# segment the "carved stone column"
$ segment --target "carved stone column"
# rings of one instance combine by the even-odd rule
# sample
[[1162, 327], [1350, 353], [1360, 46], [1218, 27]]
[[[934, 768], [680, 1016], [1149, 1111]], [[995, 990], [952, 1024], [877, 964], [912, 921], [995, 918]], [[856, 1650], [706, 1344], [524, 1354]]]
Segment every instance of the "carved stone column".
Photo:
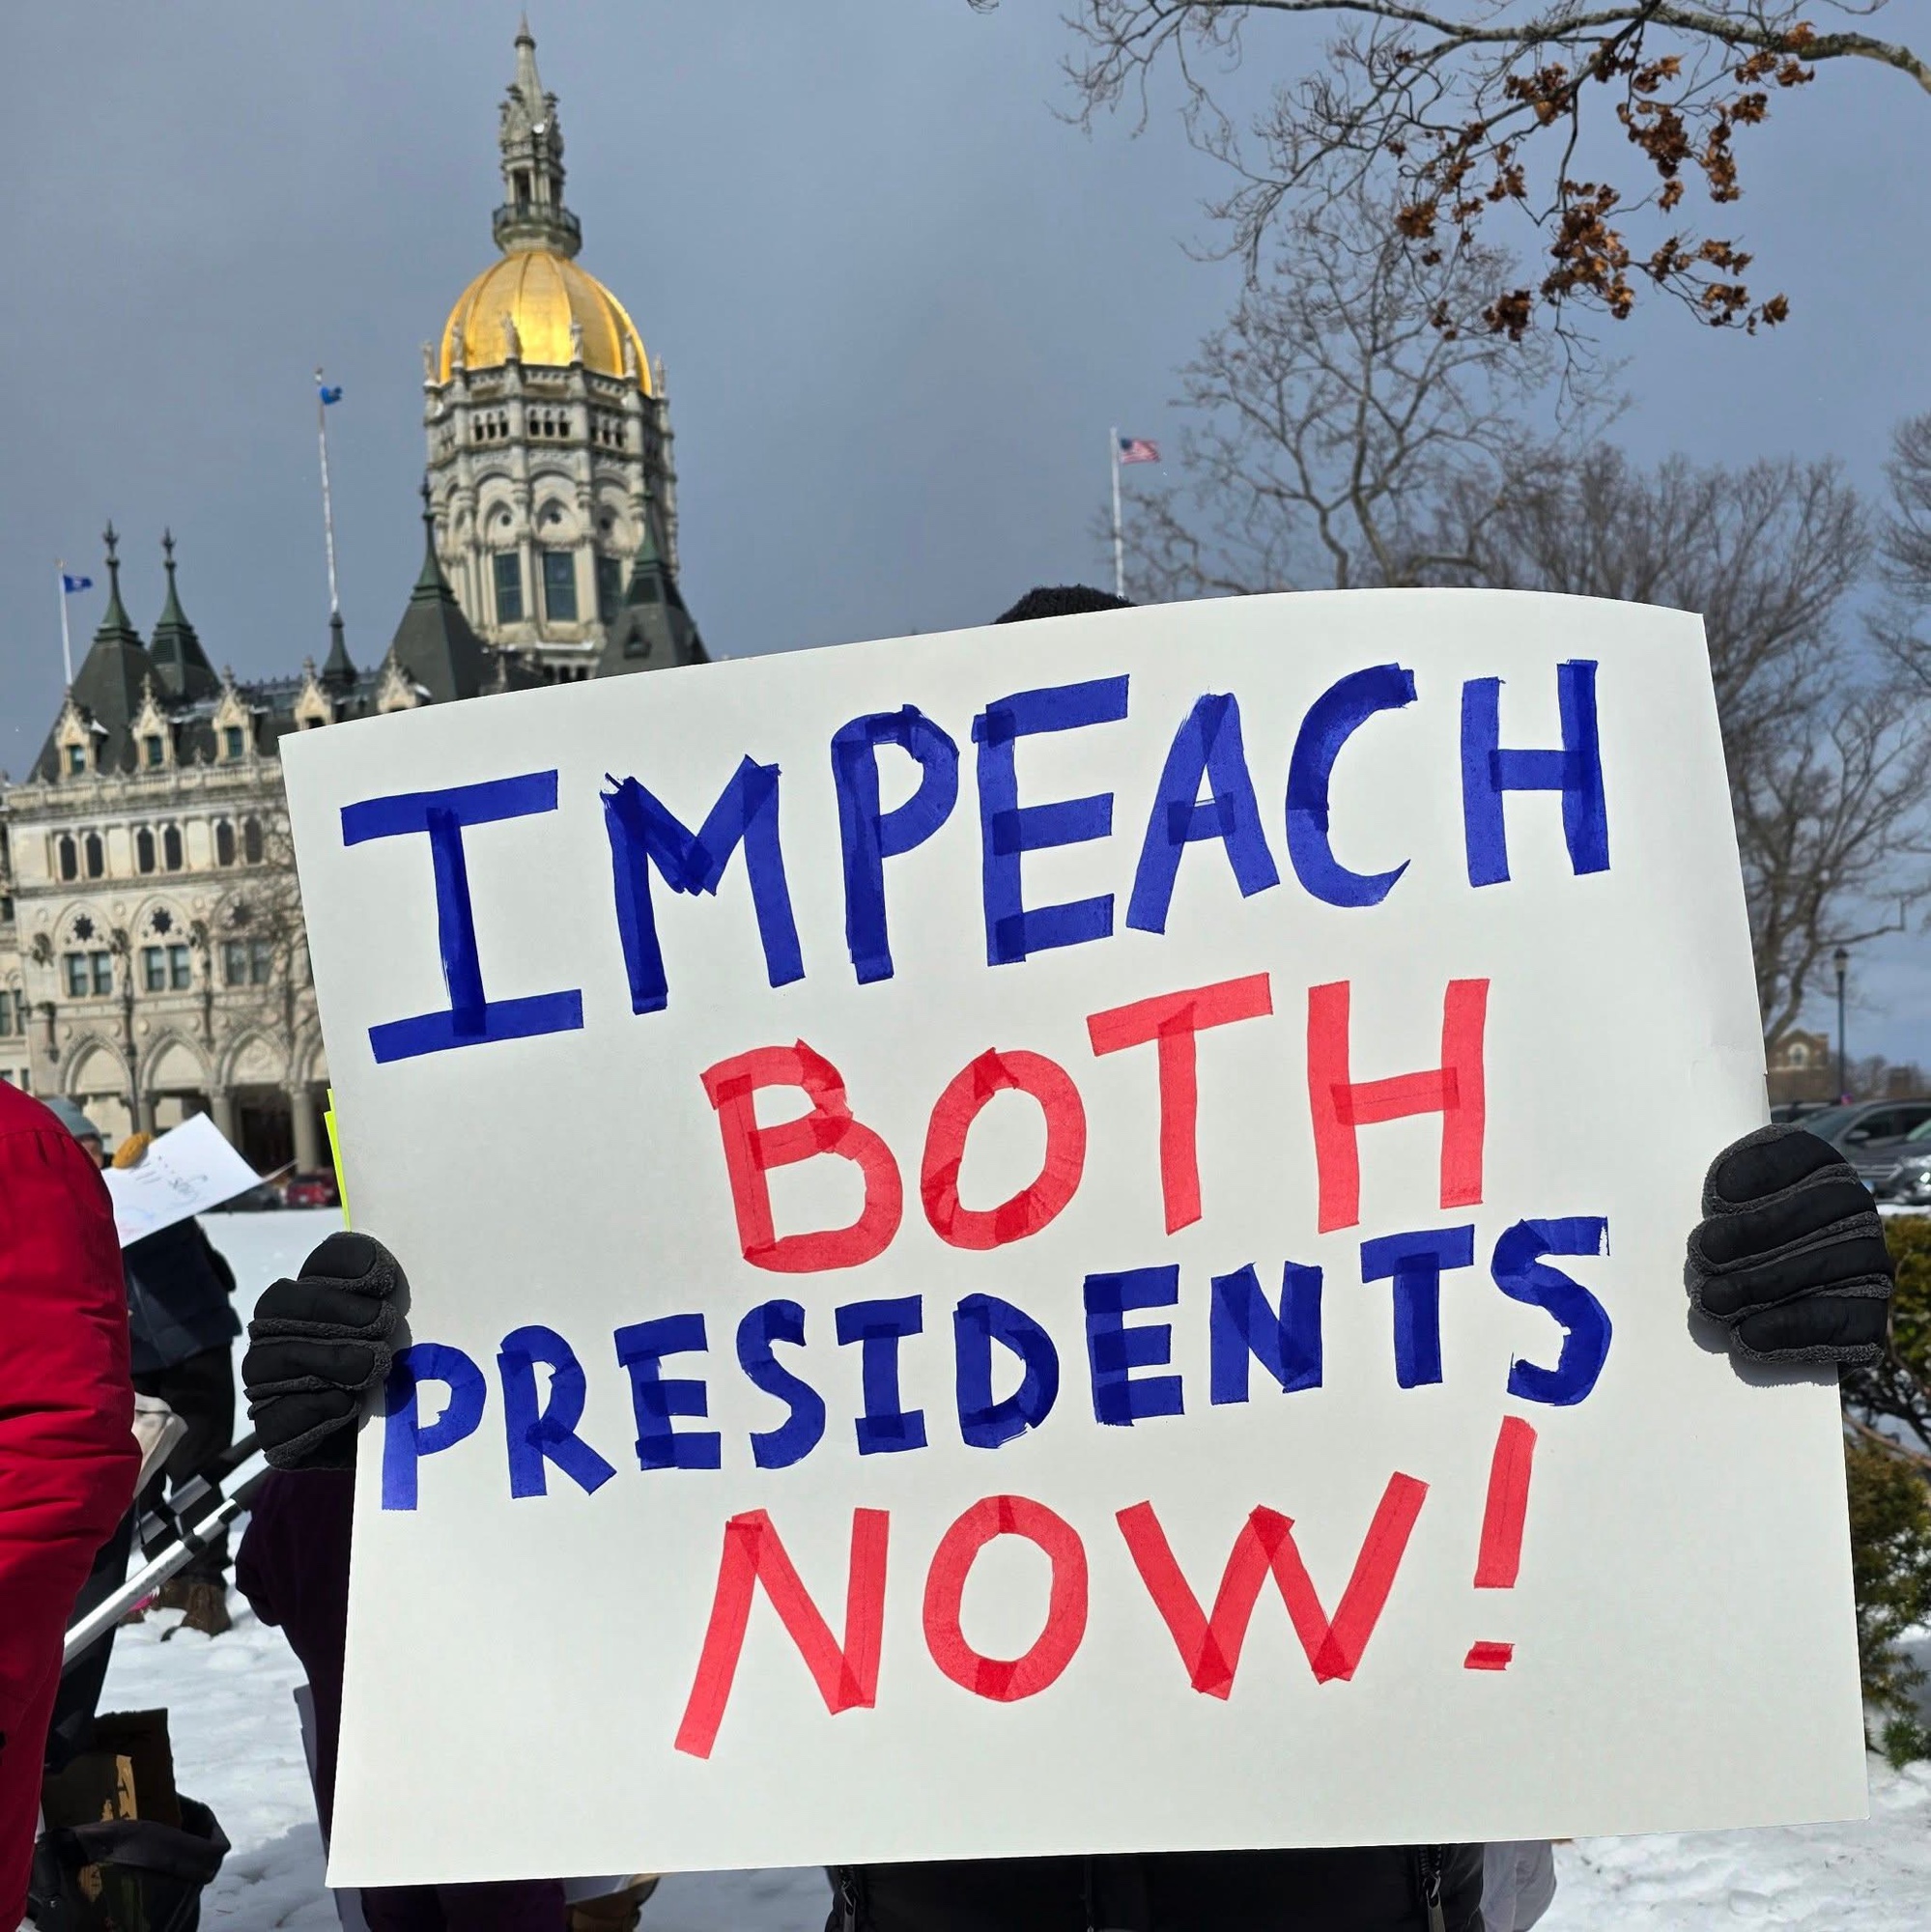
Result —
[[319, 1126], [313, 1096], [306, 1085], [296, 1085], [287, 1089], [291, 1111], [295, 1163], [298, 1172], [314, 1172], [325, 1166], [321, 1151]]

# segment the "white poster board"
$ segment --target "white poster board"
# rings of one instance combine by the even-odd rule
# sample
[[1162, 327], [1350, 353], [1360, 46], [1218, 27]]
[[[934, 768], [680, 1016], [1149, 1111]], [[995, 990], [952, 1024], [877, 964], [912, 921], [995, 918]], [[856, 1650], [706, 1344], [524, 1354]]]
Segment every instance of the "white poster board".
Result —
[[1863, 1762], [1834, 1376], [1740, 1373], [1687, 1319], [1682, 1248], [1713, 1153], [1763, 1119], [1763, 1071], [1744, 908], [1706, 654], [1694, 617], [1608, 603], [1490, 593], [1364, 593], [1154, 608], [720, 665], [429, 709], [288, 741], [287, 782], [352, 1198], [410, 1272], [412, 1366], [362, 1433], [334, 1884], [1114, 1850], [1450, 1841], [1702, 1828], [1860, 1814]]
[[103, 1171], [123, 1248], [166, 1227], [216, 1208], [259, 1184], [261, 1178], [206, 1115], [197, 1115], [155, 1138], [134, 1167]]

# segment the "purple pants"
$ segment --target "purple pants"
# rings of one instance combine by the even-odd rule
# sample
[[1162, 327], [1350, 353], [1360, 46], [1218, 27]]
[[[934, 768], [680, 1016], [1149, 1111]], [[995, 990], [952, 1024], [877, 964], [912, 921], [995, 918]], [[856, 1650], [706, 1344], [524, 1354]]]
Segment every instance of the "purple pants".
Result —
[[554, 1932], [568, 1922], [561, 1881], [545, 1880], [424, 1887], [373, 1888], [362, 1889], [359, 1900], [371, 1932]]
[[[354, 1490], [354, 1471], [273, 1472], [259, 1490], [236, 1563], [236, 1581], [263, 1623], [280, 1628], [308, 1676], [316, 1717], [318, 1809], [325, 1841], [329, 1834], [340, 1729]], [[371, 1932], [564, 1932], [568, 1918], [561, 1882], [554, 1879], [464, 1885], [364, 1889], [359, 1897]]]

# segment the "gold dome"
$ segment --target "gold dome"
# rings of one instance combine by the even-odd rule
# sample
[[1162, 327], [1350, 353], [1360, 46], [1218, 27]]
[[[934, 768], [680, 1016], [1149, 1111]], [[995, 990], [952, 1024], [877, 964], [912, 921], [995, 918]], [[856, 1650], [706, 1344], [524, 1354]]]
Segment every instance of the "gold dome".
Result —
[[525, 364], [564, 367], [572, 362], [571, 322], [581, 325], [584, 368], [611, 377], [624, 376], [624, 343], [632, 346], [638, 379], [644, 394], [653, 394], [650, 367], [641, 338], [620, 301], [592, 275], [562, 255], [543, 249], [520, 249], [497, 261], [474, 279], [456, 301], [442, 332], [439, 357], [440, 381], [450, 380], [457, 332], [461, 331], [467, 367], [472, 370], [501, 367], [509, 357], [502, 318], [513, 320]]

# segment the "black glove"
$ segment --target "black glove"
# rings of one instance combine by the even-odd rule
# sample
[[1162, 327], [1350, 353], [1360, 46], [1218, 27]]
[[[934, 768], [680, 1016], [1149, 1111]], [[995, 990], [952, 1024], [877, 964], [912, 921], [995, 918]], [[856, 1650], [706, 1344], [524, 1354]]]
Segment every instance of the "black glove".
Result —
[[399, 1264], [385, 1248], [366, 1235], [344, 1232], [331, 1235], [309, 1255], [297, 1281], [278, 1280], [263, 1293], [250, 1324], [242, 1376], [249, 1412], [269, 1463], [281, 1469], [353, 1467], [358, 1419], [366, 1395], [386, 1380], [394, 1351], [390, 1338], [400, 1316], [395, 1297], [407, 1285]]
[[1705, 1181], [1704, 1219], [1690, 1236], [1686, 1280], [1693, 1308], [1725, 1327], [1732, 1354], [1743, 1360], [1873, 1365], [1885, 1359], [1893, 1268], [1871, 1195], [1833, 1147], [1800, 1127], [1775, 1124], [1746, 1135], [1719, 1153]]

